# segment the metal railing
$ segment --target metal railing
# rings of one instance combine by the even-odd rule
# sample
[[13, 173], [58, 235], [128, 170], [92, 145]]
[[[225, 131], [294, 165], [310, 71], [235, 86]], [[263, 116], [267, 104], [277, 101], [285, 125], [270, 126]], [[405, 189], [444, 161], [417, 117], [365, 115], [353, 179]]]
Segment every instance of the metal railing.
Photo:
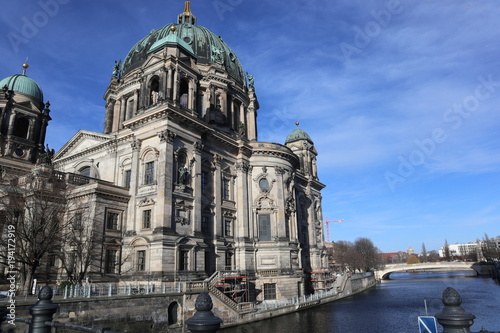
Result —
[[333, 289], [328, 291], [321, 291], [317, 293], [298, 297], [294, 297], [286, 299], [276, 300], [266, 300], [261, 303], [254, 306], [255, 310], [260, 311], [264, 311], [279, 308], [286, 307], [294, 305], [298, 308], [302, 307], [305, 305], [309, 305], [311, 302], [315, 304], [322, 298], [334, 296], [339, 293]]
[[[53, 316], [60, 307], [52, 302], [53, 294], [52, 288], [45, 286], [39, 291], [37, 303], [29, 308], [29, 311], [32, 317], [30, 318], [18, 318], [12, 315], [12, 312], [8, 314], [7, 311], [3, 310], [0, 316], [0, 332], [4, 332], [2, 329], [2, 324], [5, 320], [8, 326], [10, 325], [15, 326], [15, 322], [20, 322], [27, 325], [26, 332], [35, 333], [56, 333], [59, 328], [64, 328], [66, 332], [69, 329], [73, 331], [87, 332], [100, 333], [104, 332], [113, 333], [120, 333], [111, 330], [109, 327], [97, 327], [93, 328], [70, 324], [62, 323], [53, 320]], [[6, 332], [11, 332], [13, 327], [7, 327]], [[16, 304], [14, 299], [8, 300], [12, 304]]]
[[179, 283], [170, 283], [163, 282], [159, 283], [138, 283], [116, 284], [95, 284], [73, 285], [69, 285], [63, 288], [55, 288], [55, 293], [61, 295], [64, 299], [73, 298], [83, 298], [106, 297], [121, 296], [144, 295], [180, 293], [186, 290], [185, 283], [177, 282]]

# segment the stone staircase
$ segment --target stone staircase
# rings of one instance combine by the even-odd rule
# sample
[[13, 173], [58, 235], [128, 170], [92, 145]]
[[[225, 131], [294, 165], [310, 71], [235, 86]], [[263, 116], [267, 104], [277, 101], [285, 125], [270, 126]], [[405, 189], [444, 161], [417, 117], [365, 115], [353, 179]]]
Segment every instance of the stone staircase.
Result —
[[234, 300], [227, 296], [216, 287], [216, 285], [221, 279], [221, 275], [220, 271], [216, 271], [215, 273], [204, 281], [206, 284], [208, 291], [213, 295], [220, 301], [236, 312], [238, 312], [238, 304]]

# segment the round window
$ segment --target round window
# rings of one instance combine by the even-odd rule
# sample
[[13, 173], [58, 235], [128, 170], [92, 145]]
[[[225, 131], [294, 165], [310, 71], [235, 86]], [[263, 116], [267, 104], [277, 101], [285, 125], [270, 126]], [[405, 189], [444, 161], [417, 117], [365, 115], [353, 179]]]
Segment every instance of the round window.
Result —
[[24, 155], [24, 151], [22, 149], [18, 148], [15, 150], [15, 154], [20, 157], [22, 157]]
[[267, 192], [269, 189], [269, 183], [267, 179], [266, 178], [262, 178], [259, 182], [259, 186], [261, 190], [262, 191]]

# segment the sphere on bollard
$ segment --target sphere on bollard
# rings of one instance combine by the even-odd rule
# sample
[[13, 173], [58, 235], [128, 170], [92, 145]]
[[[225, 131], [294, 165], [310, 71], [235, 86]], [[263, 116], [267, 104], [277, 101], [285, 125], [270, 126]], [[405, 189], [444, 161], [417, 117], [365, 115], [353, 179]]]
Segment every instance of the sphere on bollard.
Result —
[[195, 302], [195, 307], [196, 311], [194, 315], [190, 319], [186, 320], [186, 324], [188, 329], [193, 333], [213, 333], [217, 331], [220, 327], [222, 322], [223, 322], [221, 318], [215, 316], [212, 311], [213, 305], [212, 300], [208, 292], [202, 292], [197, 298]]
[[55, 314], [59, 306], [52, 302], [53, 293], [52, 289], [48, 286], [44, 286], [40, 291], [38, 295], [38, 302], [33, 306], [29, 308], [29, 311], [32, 316], [32, 321], [29, 327], [29, 333], [51, 333], [51, 327], [45, 325], [45, 322], [52, 321], [54, 313]]
[[470, 333], [470, 326], [472, 326], [475, 318], [477, 318], [472, 314], [467, 312], [460, 306], [462, 302], [461, 296], [455, 289], [448, 287], [443, 291], [442, 300], [444, 307], [442, 311], [435, 315], [436, 318], [440, 325], [444, 327], [443, 333]]

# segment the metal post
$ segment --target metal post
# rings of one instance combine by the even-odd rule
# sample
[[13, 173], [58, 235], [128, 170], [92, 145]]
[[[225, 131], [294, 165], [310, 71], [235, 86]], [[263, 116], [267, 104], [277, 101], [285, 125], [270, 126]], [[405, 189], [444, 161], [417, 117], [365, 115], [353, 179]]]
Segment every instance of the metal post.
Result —
[[45, 285], [40, 291], [38, 295], [39, 300], [34, 306], [30, 307], [29, 311], [32, 316], [32, 321], [29, 327], [29, 333], [50, 333], [51, 331], [50, 325], [48, 326], [44, 323], [51, 322], [53, 318], [52, 318], [58, 308], [58, 305], [52, 302], [53, 292], [51, 288]]
[[110, 283], [108, 287], [108, 296], [112, 296], [112, 284]]
[[442, 300], [444, 307], [442, 311], [435, 315], [436, 318], [440, 325], [444, 327], [443, 333], [470, 333], [470, 326], [472, 326], [475, 318], [477, 318], [472, 314], [467, 312], [459, 305], [463, 302], [460, 295], [454, 288], [449, 287], [444, 290], [442, 296]]
[[186, 320], [186, 324], [188, 329], [193, 333], [213, 333], [217, 331], [220, 327], [221, 323], [223, 322], [221, 318], [215, 316], [212, 311], [213, 305], [212, 300], [208, 292], [202, 292], [197, 298], [195, 302], [195, 308], [197, 312], [190, 319]]

